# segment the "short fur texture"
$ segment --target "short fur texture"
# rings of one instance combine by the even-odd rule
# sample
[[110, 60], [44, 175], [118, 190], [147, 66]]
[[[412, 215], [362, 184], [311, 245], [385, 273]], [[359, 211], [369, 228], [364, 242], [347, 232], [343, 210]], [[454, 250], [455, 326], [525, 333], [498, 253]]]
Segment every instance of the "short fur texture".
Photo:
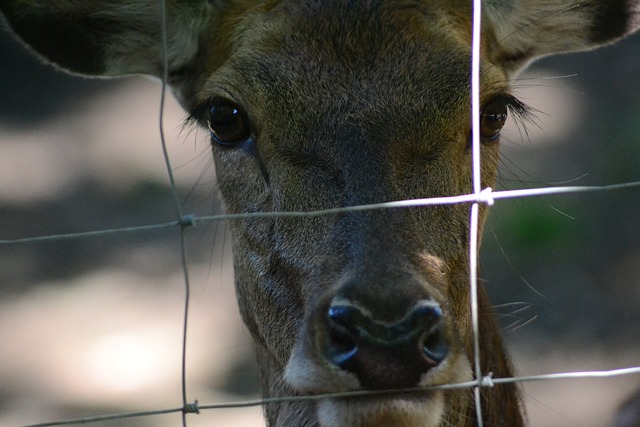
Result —
[[[471, 0], [190, 0], [166, 0], [168, 81], [193, 121], [210, 128], [219, 188], [229, 212], [305, 211], [407, 199], [471, 193], [470, 111]], [[238, 300], [241, 314], [254, 339], [265, 396], [285, 396], [354, 390], [437, 385], [473, 379], [473, 351], [469, 305], [469, 205], [369, 211], [301, 218], [244, 219], [231, 221]], [[508, 110], [520, 111], [523, 105], [510, 94], [509, 79], [536, 57], [611, 43], [640, 27], [640, 5], [632, 0], [486, 0], [483, 18], [481, 90], [483, 113], [482, 186], [493, 186], [498, 165], [500, 120]], [[72, 72], [100, 77], [133, 74], [164, 75], [161, 15], [158, 1], [2, 0], [0, 8], [11, 28], [41, 56]], [[440, 427], [478, 425], [471, 390], [421, 392], [389, 396], [290, 402], [265, 406], [265, 413], [270, 426], [373, 426]], [[479, 290], [482, 373], [507, 378], [514, 373], [485, 290]], [[482, 390], [483, 425], [517, 427], [526, 423], [516, 385], [504, 385]], [[239, 141], [226, 141], [215, 132], [220, 122], [227, 133], [240, 123], [248, 130]], [[483, 225], [488, 210], [482, 207], [480, 221]]]

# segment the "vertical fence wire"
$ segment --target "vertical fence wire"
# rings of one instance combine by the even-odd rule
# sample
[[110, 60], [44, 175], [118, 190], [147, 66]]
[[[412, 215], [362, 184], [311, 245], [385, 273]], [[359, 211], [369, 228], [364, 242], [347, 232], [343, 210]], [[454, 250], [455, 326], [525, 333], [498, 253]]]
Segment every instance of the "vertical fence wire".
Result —
[[180, 369], [181, 377], [182, 408], [181, 415], [183, 427], [187, 427], [187, 412], [198, 412], [188, 403], [187, 390], [187, 348], [188, 326], [190, 303], [190, 281], [186, 250], [186, 227], [193, 225], [191, 218], [183, 216], [181, 204], [170, 159], [168, 152], [164, 129], [164, 113], [169, 71], [167, 9], [165, 0], [158, 0], [160, 12], [162, 72], [159, 117], [159, 133], [163, 156], [169, 180], [171, 194], [172, 194], [178, 220], [180, 224], [180, 257], [184, 280], [184, 303]]
[[[481, 17], [482, 5], [481, 0], [473, 0], [472, 34], [471, 65], [471, 92], [472, 142], [472, 167], [473, 193], [478, 196], [482, 191], [481, 178], [480, 145], [480, 64]], [[478, 383], [474, 388], [475, 407], [478, 426], [483, 427], [483, 420], [481, 400], [481, 391], [480, 387], [483, 374], [481, 369], [480, 340], [478, 308], [478, 294], [477, 271], [479, 205], [476, 201], [471, 207], [469, 240], [469, 258], [470, 304], [473, 341], [473, 361], [476, 380]]]

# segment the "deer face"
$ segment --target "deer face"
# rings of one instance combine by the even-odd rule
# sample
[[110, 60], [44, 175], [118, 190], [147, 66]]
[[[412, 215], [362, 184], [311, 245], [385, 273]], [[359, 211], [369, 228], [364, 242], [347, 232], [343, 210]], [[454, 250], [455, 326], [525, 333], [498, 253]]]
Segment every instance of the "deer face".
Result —
[[[77, 73], [111, 76], [136, 73], [165, 75], [193, 120], [210, 131], [219, 186], [229, 213], [307, 211], [407, 199], [471, 193], [470, 86], [471, 2], [446, 0], [358, 1], [166, 1], [166, 44], [160, 43], [161, 13], [157, 3], [143, 0], [101, 2], [6, 0], [0, 6], [10, 25], [28, 44], [59, 65]], [[467, 283], [469, 279], [469, 209], [466, 205], [360, 211], [318, 216], [232, 219], [237, 293], [242, 315], [255, 340], [265, 395], [272, 396], [348, 391], [397, 389], [465, 381], [474, 377], [469, 362], [472, 354]], [[584, 49], [619, 38], [638, 29], [640, 9], [631, 2], [584, 1], [570, 6], [564, 1], [537, 0], [505, 2], [485, 0], [481, 60], [481, 138], [482, 186], [491, 186], [497, 171], [499, 134], [509, 110], [522, 113], [524, 107], [511, 95], [507, 81], [532, 58], [561, 51]], [[283, 403], [265, 407], [269, 424], [282, 426], [405, 426], [476, 425], [470, 392], [416, 391], [400, 395]], [[501, 378], [512, 374], [485, 292], [480, 288], [481, 370]], [[482, 414], [487, 425], [523, 425], [516, 387], [503, 386], [483, 391]]]
[[[471, 193], [469, 47], [462, 35], [447, 36], [446, 23], [424, 11], [379, 4], [364, 8], [322, 4], [301, 9], [284, 20], [277, 8], [247, 23], [260, 35], [243, 40], [244, 28], [239, 32], [229, 60], [209, 76], [193, 114], [204, 126], [210, 126], [219, 187], [230, 212], [306, 211], [406, 199]], [[233, 222], [237, 285], [241, 310], [263, 356], [284, 370], [284, 376], [271, 375], [265, 386], [303, 393], [409, 387], [472, 379], [466, 355], [469, 206], [451, 206], [374, 211], [304, 218], [253, 219]], [[498, 158], [498, 133], [511, 100], [503, 71], [486, 63], [484, 76], [486, 107], [500, 114], [486, 117], [483, 136], [484, 186], [492, 185]], [[417, 416], [437, 420], [443, 408], [443, 396], [436, 393], [414, 403], [421, 408]], [[353, 405], [333, 402], [329, 424], [344, 424], [345, 413], [354, 416]], [[401, 426], [407, 403], [404, 399], [391, 420]], [[376, 420], [358, 415], [364, 426]], [[339, 406], [344, 414], [333, 414]]]

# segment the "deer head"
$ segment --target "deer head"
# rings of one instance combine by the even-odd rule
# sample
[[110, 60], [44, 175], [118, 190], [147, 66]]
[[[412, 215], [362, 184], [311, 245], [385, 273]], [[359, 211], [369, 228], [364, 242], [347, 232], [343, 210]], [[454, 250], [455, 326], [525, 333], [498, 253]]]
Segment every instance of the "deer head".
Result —
[[[61, 1], [4, 0], [0, 7], [13, 31], [46, 59], [73, 73], [104, 76], [135, 74], [162, 76], [166, 59], [168, 81], [193, 122], [209, 130], [219, 187], [229, 213], [305, 211], [407, 199], [466, 194], [472, 191], [470, 133], [471, 0], [166, 1], [167, 46], [161, 44], [161, 9], [158, 1]], [[469, 205], [365, 211], [299, 218], [248, 218], [231, 221], [238, 300], [242, 316], [254, 339], [265, 396], [277, 396], [407, 388], [467, 381], [473, 378], [469, 304]], [[526, 108], [511, 93], [508, 81], [534, 58], [553, 53], [591, 48], [620, 38], [640, 27], [640, 6], [634, 1], [486, 0], [484, 5], [481, 62], [481, 134], [482, 186], [492, 186], [498, 165], [500, 131], [509, 113], [526, 114]], [[267, 405], [265, 414], [271, 426], [413, 426], [476, 425], [471, 391], [425, 392]], [[482, 369], [502, 378], [513, 372], [483, 289], [479, 291]], [[502, 386], [483, 391], [485, 425], [517, 426], [524, 424], [516, 387]], [[488, 213], [483, 207], [480, 224]]]

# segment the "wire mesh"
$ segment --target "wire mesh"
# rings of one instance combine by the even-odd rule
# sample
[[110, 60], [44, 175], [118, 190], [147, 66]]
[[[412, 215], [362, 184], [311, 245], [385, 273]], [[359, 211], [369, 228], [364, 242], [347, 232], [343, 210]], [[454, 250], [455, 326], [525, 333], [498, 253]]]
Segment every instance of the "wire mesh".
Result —
[[[44, 235], [33, 237], [0, 240], [0, 245], [9, 246], [80, 239], [104, 238], [113, 235], [178, 229], [180, 233], [180, 252], [184, 283], [184, 314], [182, 326], [181, 384], [182, 406], [156, 410], [109, 414], [33, 424], [30, 427], [83, 424], [176, 413], [181, 414], [183, 426], [189, 425], [187, 415], [202, 411], [267, 405], [286, 401], [309, 400], [378, 394], [414, 392], [417, 388], [398, 390], [366, 391], [320, 395], [262, 399], [224, 403], [203, 403], [189, 399], [189, 389], [187, 379], [188, 324], [191, 294], [186, 240], [190, 229], [199, 225], [243, 218], [300, 217], [331, 215], [355, 211], [450, 204], [472, 204], [470, 216], [471, 229], [470, 238], [470, 276], [471, 310], [473, 326], [476, 372], [480, 372], [479, 340], [483, 337], [478, 333], [477, 279], [478, 205], [490, 205], [506, 199], [561, 195], [581, 193], [612, 192], [640, 188], [640, 181], [612, 185], [594, 186], [558, 186], [530, 189], [495, 191], [490, 188], [480, 188], [479, 137], [474, 133], [473, 142], [473, 174], [474, 190], [473, 194], [425, 199], [405, 200], [377, 204], [304, 212], [284, 212], [210, 215], [204, 216], [183, 213], [164, 136], [164, 105], [166, 89], [166, 63], [165, 74], [161, 89], [159, 131], [163, 154], [167, 168], [176, 219], [172, 221], [129, 227], [123, 227], [85, 232]], [[474, 381], [418, 389], [423, 390], [465, 388], [474, 388], [478, 420], [482, 419], [480, 400], [480, 389], [484, 387], [495, 387], [507, 383], [577, 379], [602, 378], [640, 374], [640, 367], [591, 371], [562, 372], [530, 376], [507, 378], [493, 378], [490, 372], [481, 373]], [[472, 64], [472, 97], [473, 127], [478, 129], [479, 117], [479, 43], [480, 1], [476, 0], [474, 4], [474, 60]], [[163, 25], [162, 38], [166, 49], [166, 29]], [[164, 1], [160, 0], [164, 16]]]

